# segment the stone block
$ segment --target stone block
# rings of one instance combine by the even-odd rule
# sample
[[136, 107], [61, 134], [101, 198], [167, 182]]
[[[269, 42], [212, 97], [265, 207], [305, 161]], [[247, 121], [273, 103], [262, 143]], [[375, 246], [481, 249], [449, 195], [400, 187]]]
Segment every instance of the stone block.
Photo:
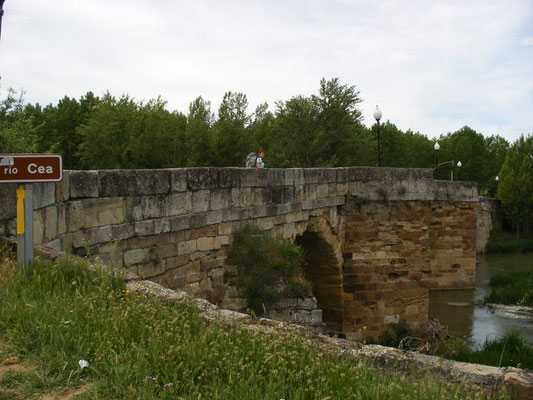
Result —
[[129, 196], [137, 194], [136, 170], [104, 170], [98, 172], [98, 191], [100, 197], [110, 197]]
[[218, 170], [219, 178], [219, 186], [222, 188], [235, 188], [240, 186], [241, 168], [222, 168]]
[[324, 198], [328, 197], [328, 184], [317, 184], [316, 187], [316, 198]]
[[224, 214], [225, 213], [221, 210], [217, 211], [212, 211], [207, 213], [206, 216], [206, 225], [211, 225], [219, 223], [223, 221]]
[[56, 182], [55, 185], [55, 194], [56, 202], [63, 202], [68, 200], [70, 192], [69, 191], [69, 184], [70, 180], [69, 177], [70, 171], [63, 171], [63, 178], [60, 182]]
[[43, 243], [45, 229], [45, 225], [43, 212], [42, 210], [38, 210], [33, 212], [33, 220], [34, 240], [34, 244], [39, 244]]
[[164, 169], [151, 169], [149, 170], [136, 170], [136, 194], [141, 195], [155, 195], [170, 193], [170, 170]]
[[238, 188], [231, 188], [231, 195], [232, 203], [234, 207], [248, 207], [252, 205], [252, 189], [249, 187], [242, 187]]
[[44, 238], [47, 242], [51, 241], [57, 237], [57, 231], [58, 219], [57, 210], [56, 206], [49, 206], [44, 209], [45, 213], [44, 214]]
[[267, 169], [267, 186], [270, 187], [281, 187], [285, 185], [285, 170], [281, 169]]
[[305, 183], [305, 176], [303, 171], [305, 170], [301, 169], [293, 169], [293, 185], [297, 186], [306, 184]]
[[213, 189], [218, 187], [218, 170], [215, 168], [187, 168], [186, 175], [187, 189], [194, 191], [204, 189]]
[[111, 241], [124, 240], [134, 237], [135, 235], [134, 225], [132, 224], [121, 224], [117, 225], [111, 225], [110, 228], [111, 233], [110, 236], [109, 240]]
[[192, 193], [192, 205], [194, 213], [205, 212], [209, 210], [209, 206], [211, 195], [211, 190], [200, 190]]
[[285, 186], [293, 186], [294, 184], [294, 169], [284, 169], [285, 176], [284, 185]]
[[82, 228], [84, 224], [84, 214], [82, 201], [70, 201], [67, 205], [67, 217], [68, 231], [73, 232], [78, 230]]
[[123, 199], [119, 197], [120, 198], [109, 198], [89, 199], [82, 201], [84, 218], [83, 227], [88, 228], [107, 225], [121, 224], [125, 220]]
[[150, 249], [144, 248], [140, 248], [138, 249], [128, 250], [124, 252], [124, 264], [127, 268], [135, 264], [145, 263], [145, 262], [149, 261], [150, 257]]
[[167, 204], [167, 197], [160, 195], [158, 196], [148, 196], [142, 197], [141, 203], [142, 211], [142, 218], [159, 218], [167, 216], [166, 208]]
[[177, 193], [173, 193], [168, 195], [165, 200], [166, 204], [165, 203], [166, 214], [169, 216], [173, 216], [185, 214], [191, 212], [193, 209], [193, 194], [190, 192], [181, 192]]
[[152, 235], [155, 233], [154, 222], [153, 220], [148, 220], [144, 221], [135, 222], [134, 227], [135, 235], [138, 236], [143, 236]]
[[138, 265], [137, 270], [137, 274], [140, 278], [144, 279], [153, 277], [159, 275], [163, 274], [165, 271], [165, 267], [163, 264], [150, 262], [145, 264]]
[[307, 200], [313, 200], [317, 198], [317, 184], [306, 184], [304, 188], [304, 199]]
[[46, 207], [55, 203], [56, 199], [55, 190], [56, 186], [54, 182], [48, 182], [44, 183], [35, 183], [31, 184], [33, 189], [33, 206], [34, 210]]
[[15, 184], [10, 184], [2, 183], [0, 186], [0, 220], [5, 220], [17, 217], [17, 199], [16, 190], [21, 185]]
[[222, 189], [220, 190], [214, 190], [210, 192], [210, 209], [214, 211], [225, 209], [231, 206], [232, 198], [231, 189]]
[[197, 249], [196, 245], [198, 241], [194, 240], [189, 240], [187, 241], [183, 241], [179, 243], [178, 244], [178, 255], [189, 254], [195, 252]]
[[69, 177], [70, 183], [69, 181], [70, 199], [81, 198], [94, 198], [99, 196], [98, 187], [98, 171], [70, 171]]
[[125, 197], [124, 200], [124, 208], [125, 220], [129, 222], [138, 221], [143, 219], [143, 197]]
[[58, 235], [65, 234], [67, 231], [67, 227], [66, 206], [63, 202], [63, 204], [60, 204], [56, 205], [57, 211], [57, 233]]
[[159, 235], [163, 233], [167, 233], [171, 231], [170, 222], [167, 218], [163, 218], [159, 219], [153, 220], [154, 226], [154, 233], [155, 235]]
[[206, 251], [213, 250], [214, 248], [214, 238], [212, 237], [206, 237], [202, 238], [198, 238], [197, 241], [196, 247], [198, 251]]
[[246, 168], [244, 169], [240, 169], [240, 184], [241, 188], [244, 187], [267, 187], [267, 169]]
[[304, 174], [305, 182], [306, 185], [319, 183], [318, 182], [318, 170], [320, 169], [312, 168], [308, 168], [310, 169], [305, 169], [303, 170]]
[[326, 169], [318, 169], [318, 183], [321, 184], [335, 183], [336, 182], [337, 174], [336, 169], [330, 168]]
[[170, 188], [172, 192], [182, 192], [187, 190], [187, 184], [186, 177], [187, 169], [183, 168], [177, 169], [170, 169]]

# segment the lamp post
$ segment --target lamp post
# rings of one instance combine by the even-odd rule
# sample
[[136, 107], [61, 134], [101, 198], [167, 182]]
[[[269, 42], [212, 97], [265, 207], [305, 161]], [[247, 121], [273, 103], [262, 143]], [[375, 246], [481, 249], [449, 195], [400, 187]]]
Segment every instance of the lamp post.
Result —
[[435, 175], [438, 180], [438, 172], [439, 158], [439, 154], [440, 146], [438, 142], [436, 142], [434, 146], [434, 149], [436, 153], [436, 159], [435, 166], [436, 173]]
[[451, 165], [451, 171], [450, 180], [453, 181], [453, 171], [454, 165], [461, 169], [462, 165], [461, 161], [458, 161], [456, 165], [454, 160], [451, 161], [446, 161], [439, 164], [434, 168], [433, 169], [433, 173], [436, 169], [437, 171], [439, 167], [444, 165], [449, 164]]
[[497, 199], [498, 194], [498, 190], [499, 178], [500, 180], [499, 176], [496, 176], [495, 179], [496, 187], [496, 191], [495, 196]]
[[378, 167], [381, 167], [381, 148], [380, 127], [380, 120], [382, 116], [382, 113], [376, 104], [376, 108], [374, 111], [373, 115], [377, 122], [377, 128], [378, 148]]
[[1, 37], [1, 31], [2, 21], [2, 17], [4, 14], [3, 7], [3, 3], [4, 5], [5, 0], [0, 0], [0, 39]]

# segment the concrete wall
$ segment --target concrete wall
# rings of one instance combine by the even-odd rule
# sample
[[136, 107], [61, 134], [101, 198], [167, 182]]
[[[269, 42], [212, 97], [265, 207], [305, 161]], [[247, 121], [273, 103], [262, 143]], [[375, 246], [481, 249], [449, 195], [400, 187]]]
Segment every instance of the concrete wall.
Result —
[[[64, 181], [53, 184], [34, 184], [34, 210], [35, 243], [82, 255], [88, 252], [171, 288], [180, 288], [228, 308], [238, 308], [243, 305], [234, 286], [234, 268], [226, 263], [226, 249], [236, 228], [246, 223], [253, 223], [264, 229], [273, 229], [291, 241], [310, 232], [328, 245], [328, 261], [318, 261], [313, 273], [323, 270], [322, 298], [317, 297], [318, 304], [324, 304], [331, 321], [341, 321], [342, 331], [355, 338], [359, 330], [370, 329], [376, 334], [398, 318], [405, 317], [420, 321], [427, 317], [427, 287], [467, 287], [472, 285], [475, 265], [476, 224], [479, 198], [475, 184], [464, 182], [433, 181], [430, 169], [369, 168], [296, 169], [197, 168], [154, 170], [65, 171]], [[15, 234], [16, 185], [1, 184], [0, 189], [0, 235]], [[370, 296], [388, 296], [387, 302], [381, 303]], [[361, 286], [359, 281], [371, 277], [365, 283], [375, 286]]]

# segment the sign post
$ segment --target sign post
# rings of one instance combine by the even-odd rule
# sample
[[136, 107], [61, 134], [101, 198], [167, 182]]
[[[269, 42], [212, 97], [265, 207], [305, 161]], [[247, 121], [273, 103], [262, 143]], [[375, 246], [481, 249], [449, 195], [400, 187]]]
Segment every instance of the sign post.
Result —
[[62, 180], [62, 160], [61, 155], [55, 154], [0, 154], [0, 183], [22, 183], [16, 191], [17, 197], [17, 261], [20, 266], [30, 264], [33, 260], [34, 255], [33, 240], [33, 185], [30, 183], [43, 182], [57, 182]]

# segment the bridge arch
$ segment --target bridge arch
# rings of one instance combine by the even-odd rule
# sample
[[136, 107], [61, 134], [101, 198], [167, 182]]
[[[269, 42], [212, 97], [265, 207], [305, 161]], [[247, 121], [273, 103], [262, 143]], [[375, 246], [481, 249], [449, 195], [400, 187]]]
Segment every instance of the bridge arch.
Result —
[[323, 218], [311, 219], [306, 232], [296, 237], [295, 242], [304, 248], [306, 253], [304, 264], [304, 273], [313, 285], [312, 291], [317, 300], [318, 307], [322, 310], [324, 322], [328, 333], [343, 336], [343, 310], [344, 306], [343, 293], [343, 277], [341, 244], [327, 221]]

